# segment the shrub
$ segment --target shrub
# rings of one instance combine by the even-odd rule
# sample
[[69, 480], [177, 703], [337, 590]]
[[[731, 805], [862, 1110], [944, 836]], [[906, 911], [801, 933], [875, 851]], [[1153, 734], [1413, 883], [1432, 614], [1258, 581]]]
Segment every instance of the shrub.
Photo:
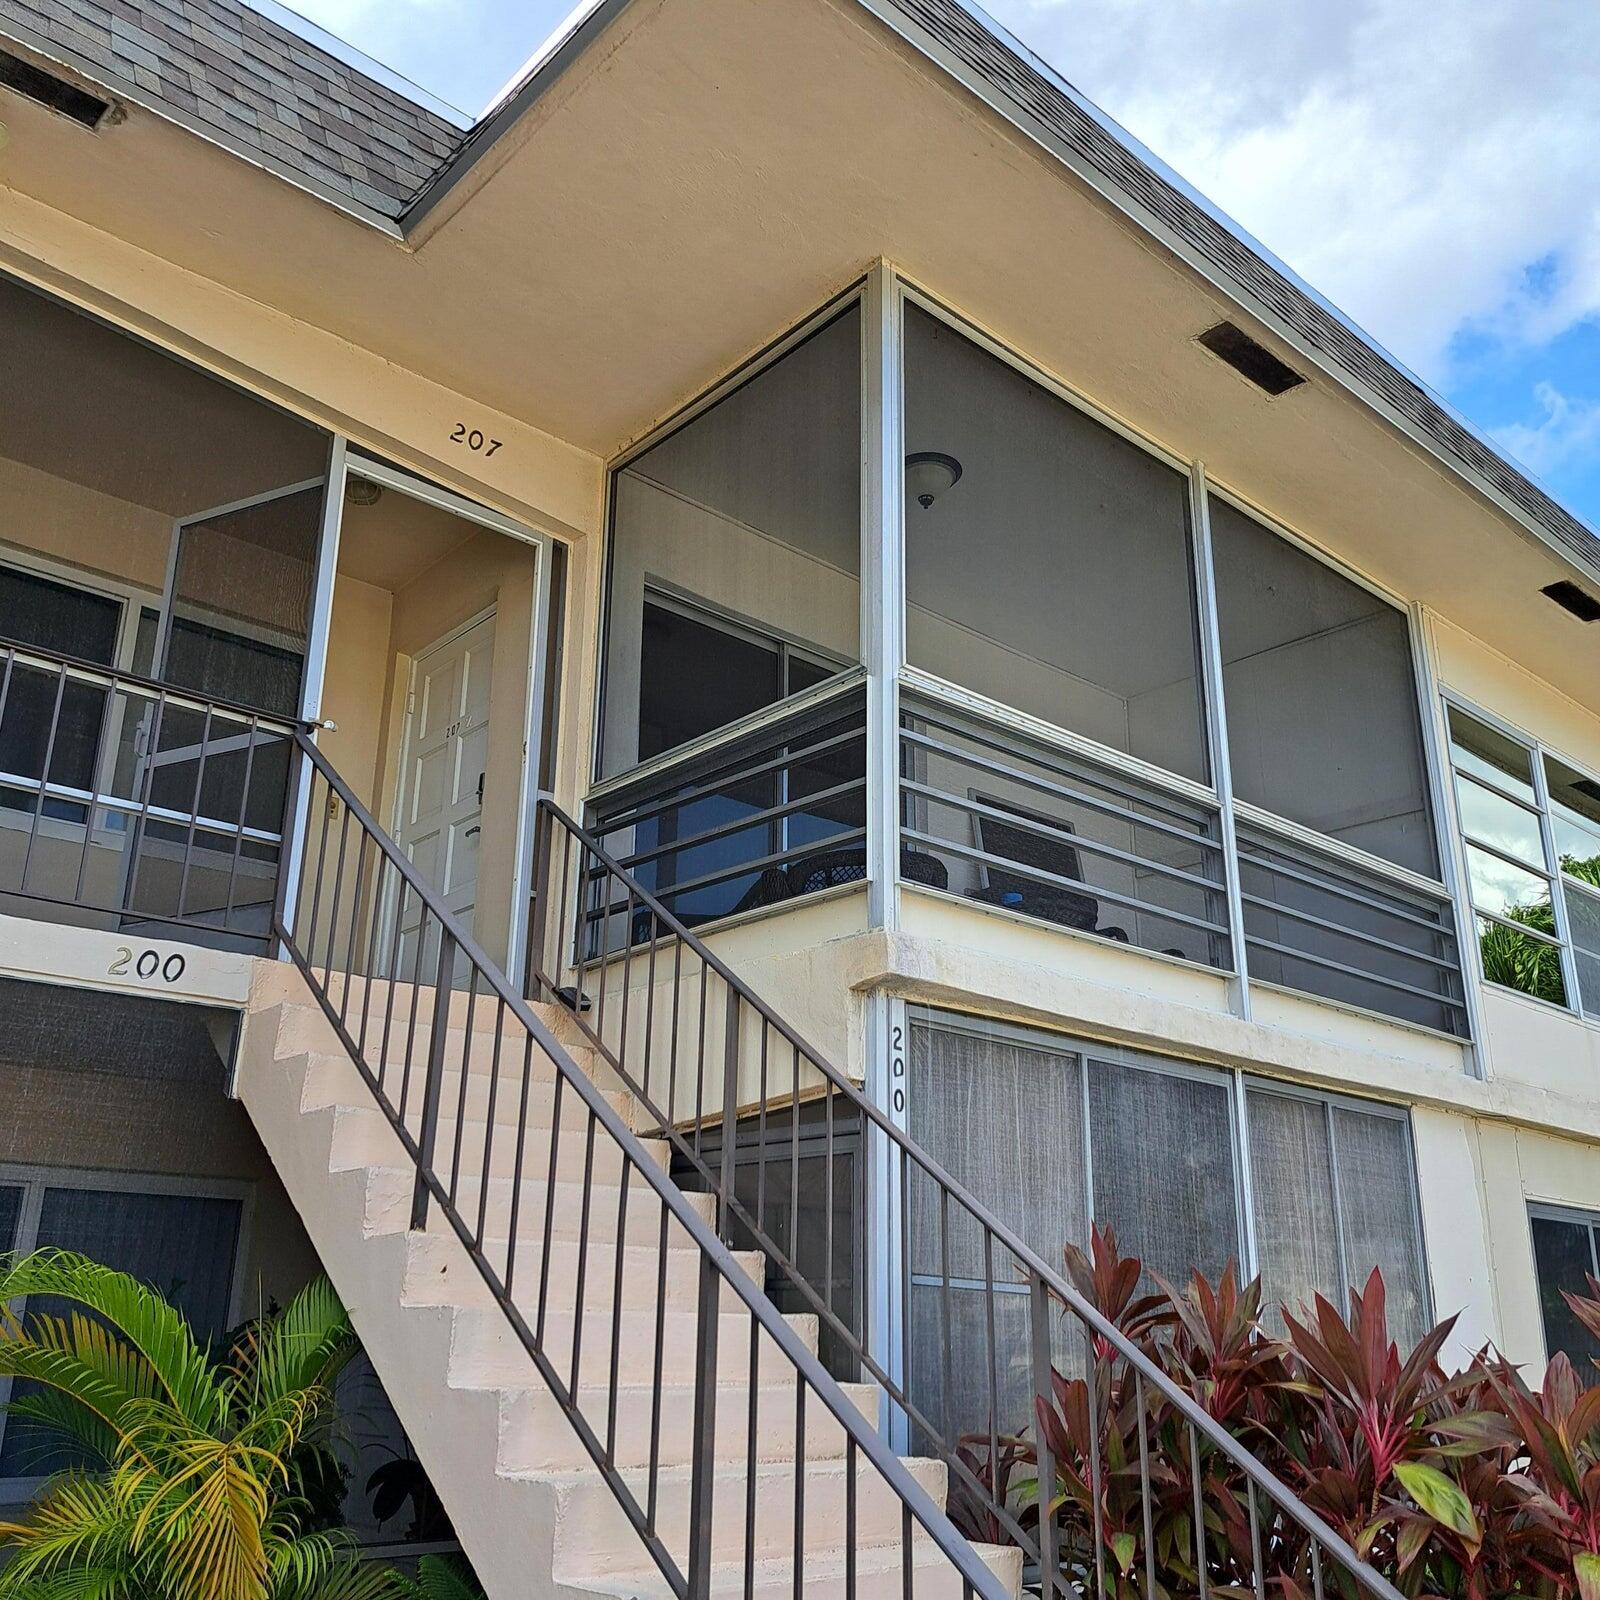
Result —
[[[1112, 1233], [1095, 1230], [1088, 1254], [1070, 1246], [1064, 1255], [1070, 1283], [1150, 1360], [1403, 1594], [1491, 1600], [1514, 1594], [1561, 1600], [1600, 1600], [1600, 1391], [1557, 1354], [1536, 1392], [1514, 1367], [1486, 1348], [1459, 1372], [1446, 1372], [1439, 1357], [1455, 1321], [1448, 1318], [1406, 1353], [1389, 1336], [1384, 1283], [1376, 1269], [1343, 1312], [1319, 1295], [1312, 1307], [1284, 1315], [1281, 1338], [1265, 1322], [1260, 1281], [1242, 1285], [1231, 1264], [1215, 1284], [1197, 1273], [1180, 1292], [1156, 1277], [1157, 1293], [1139, 1292], [1146, 1277], [1138, 1260], [1120, 1256]], [[1197, 1592], [1196, 1471], [1204, 1514], [1205, 1579], [1211, 1591], [1250, 1595], [1256, 1580], [1255, 1539], [1267, 1589], [1284, 1600], [1308, 1600], [1316, 1590], [1309, 1538], [1258, 1494], [1253, 1530], [1247, 1481], [1231, 1456], [1207, 1443], [1153, 1385], [1136, 1383], [1130, 1362], [1103, 1338], [1092, 1345], [1092, 1373], [1052, 1373], [1050, 1394], [1036, 1397], [1033, 1427], [999, 1441], [992, 1461], [987, 1433], [962, 1440], [962, 1458], [982, 1484], [1000, 1484], [1008, 1511], [1033, 1534], [1043, 1513], [1053, 1519], [1064, 1575], [1089, 1593], [1098, 1549], [1107, 1591], [1124, 1600], [1146, 1596], [1148, 1571], [1170, 1596]], [[969, 1491], [952, 1499], [953, 1514], [971, 1537], [994, 1541], [1001, 1527]], [[1600, 1284], [1590, 1279], [1591, 1298], [1567, 1297], [1582, 1325], [1600, 1337]], [[1040, 1440], [1047, 1443], [1055, 1473], [1047, 1495], [1039, 1483]], [[1329, 1594], [1342, 1592], [1341, 1576], [1325, 1562], [1321, 1581]], [[1147, 1540], [1140, 1460], [1147, 1461], [1151, 1501]]]

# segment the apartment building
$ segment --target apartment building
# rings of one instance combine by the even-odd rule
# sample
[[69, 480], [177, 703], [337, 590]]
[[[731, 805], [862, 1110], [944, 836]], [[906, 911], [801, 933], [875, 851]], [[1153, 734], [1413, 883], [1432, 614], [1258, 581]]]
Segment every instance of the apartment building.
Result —
[[[219, 1330], [325, 1268], [350, 1306], [384, 1400], [370, 1458], [420, 1461], [489, 1594], [1015, 1593], [1042, 1554], [1027, 1533], [975, 1546], [944, 1515], [947, 1494], [985, 1495], [958, 1453], [962, 1434], [1020, 1428], [1061, 1344], [1061, 1248], [1098, 1224], [1168, 1277], [1238, 1262], [1288, 1307], [1384, 1272], [1397, 1337], [1456, 1315], [1455, 1353], [1492, 1343], [1520, 1363], [1596, 1354], [1559, 1296], [1600, 1268], [1600, 541], [1318, 297], [960, 0], [602, 0], [584, 9], [476, 123], [232, 0], [0, 0], [0, 1251], [64, 1244], [171, 1286], [196, 1324]], [[0, 1505], [38, 1487], [21, 1424], [0, 1422]]]

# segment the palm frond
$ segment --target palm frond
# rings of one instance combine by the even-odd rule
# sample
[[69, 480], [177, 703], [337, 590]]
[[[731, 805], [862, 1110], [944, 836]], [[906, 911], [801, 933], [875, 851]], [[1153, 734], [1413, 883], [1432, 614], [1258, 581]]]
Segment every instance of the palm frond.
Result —
[[[140, 1356], [168, 1400], [198, 1426], [217, 1427], [225, 1413], [226, 1397], [208, 1356], [179, 1311], [129, 1274], [114, 1271], [73, 1252], [48, 1249], [0, 1261], [0, 1304], [43, 1294], [72, 1300], [109, 1326]], [[107, 1384], [113, 1382], [110, 1368], [100, 1374]]]
[[464, 1558], [458, 1556], [428, 1555], [418, 1561], [416, 1578], [405, 1580], [410, 1600], [484, 1600], [483, 1590]]
[[120, 1571], [132, 1580], [138, 1566], [129, 1523], [107, 1482], [95, 1476], [69, 1472], [52, 1481], [32, 1509], [27, 1523], [0, 1523], [0, 1545], [8, 1550], [8, 1560], [0, 1575], [5, 1584], [19, 1584], [75, 1571]]
[[235, 1409], [271, 1407], [284, 1397], [298, 1391], [330, 1389], [338, 1374], [354, 1355], [359, 1345], [346, 1311], [331, 1283], [323, 1276], [306, 1285], [273, 1320], [253, 1326], [234, 1351], [234, 1373], [229, 1395]]

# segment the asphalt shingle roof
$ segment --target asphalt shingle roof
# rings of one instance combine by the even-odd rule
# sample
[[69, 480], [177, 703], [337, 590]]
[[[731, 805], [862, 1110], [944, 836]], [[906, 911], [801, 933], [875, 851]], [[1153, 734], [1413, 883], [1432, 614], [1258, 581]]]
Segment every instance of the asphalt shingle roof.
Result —
[[0, 31], [68, 62], [93, 80], [160, 103], [253, 155], [389, 218], [398, 218], [407, 202], [461, 145], [463, 129], [302, 38], [238, 0], [0, 0]]
[[[473, 140], [458, 126], [236, 0], [0, 0], [0, 32], [63, 60], [94, 80], [169, 107], [242, 151], [393, 221], [402, 222], [410, 202]], [[1055, 80], [959, 0], [875, 0], [1057, 139], [1110, 186], [1170, 231], [1250, 304], [1261, 307], [1358, 388], [1378, 397], [1445, 457], [1489, 485], [1590, 569], [1600, 568], [1600, 537], [1471, 431], [1421, 386], [1314, 296], [1278, 269], [1093, 115]]]

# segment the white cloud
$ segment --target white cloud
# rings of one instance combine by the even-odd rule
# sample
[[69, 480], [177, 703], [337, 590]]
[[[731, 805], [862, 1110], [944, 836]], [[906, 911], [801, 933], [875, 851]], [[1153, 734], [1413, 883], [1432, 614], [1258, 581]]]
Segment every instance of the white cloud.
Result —
[[1569, 464], [1600, 454], [1600, 402], [1574, 402], [1550, 382], [1540, 382], [1534, 386], [1534, 398], [1543, 415], [1536, 424], [1512, 424], [1494, 431], [1493, 439], [1538, 478], [1553, 475]]
[[990, 10], [1082, 90], [1407, 363], [1436, 384], [1448, 381], [1451, 338], [1466, 329], [1518, 342], [1544, 343], [1600, 311], [1600, 8], [1577, 0], [1462, 0], [1442, 8], [1395, 0], [986, 0]]

